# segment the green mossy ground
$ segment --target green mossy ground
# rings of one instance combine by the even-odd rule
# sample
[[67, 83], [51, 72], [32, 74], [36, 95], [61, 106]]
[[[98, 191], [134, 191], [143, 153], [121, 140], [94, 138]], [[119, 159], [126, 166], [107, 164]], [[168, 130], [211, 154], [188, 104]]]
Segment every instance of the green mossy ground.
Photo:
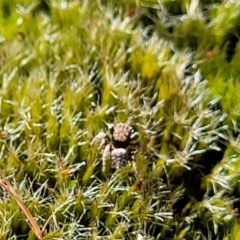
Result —
[[[240, 72], [239, 68], [240, 58], [240, 23], [239, 1], [155, 0], [90, 1], [44, 0], [0, 0], [0, 125], [2, 129], [0, 143], [0, 167], [23, 200], [41, 228], [49, 216], [53, 215], [44, 233], [44, 239], [107, 239], [215, 240], [231, 240], [240, 239], [238, 214], [240, 191], [239, 185], [240, 177]], [[113, 171], [108, 161], [106, 172], [102, 172], [102, 162], [96, 146], [90, 146], [91, 139], [101, 130], [107, 131], [107, 123], [127, 122], [139, 132], [140, 149], [136, 156], [138, 169], [143, 179], [142, 185], [130, 164], [121, 170]], [[0, 209], [0, 239], [37, 239], [26, 221], [25, 216], [14, 199], [1, 188]]]

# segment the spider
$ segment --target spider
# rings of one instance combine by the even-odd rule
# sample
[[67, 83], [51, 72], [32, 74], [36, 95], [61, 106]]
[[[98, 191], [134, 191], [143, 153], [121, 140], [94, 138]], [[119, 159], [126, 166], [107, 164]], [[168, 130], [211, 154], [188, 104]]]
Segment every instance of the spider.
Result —
[[97, 150], [102, 154], [102, 158], [103, 164], [102, 170], [105, 171], [106, 161], [109, 156], [112, 160], [111, 167], [114, 169], [120, 169], [127, 165], [128, 161], [129, 160], [133, 161], [133, 166], [136, 172], [135, 159], [135, 155], [139, 146], [139, 142], [134, 142], [138, 137], [138, 133], [134, 131], [132, 127], [124, 123], [117, 123], [116, 125], [108, 124], [109, 132], [110, 130], [111, 138], [106, 133], [102, 131], [97, 134], [92, 140], [91, 145], [92, 145], [97, 141], [101, 141], [100, 145]]

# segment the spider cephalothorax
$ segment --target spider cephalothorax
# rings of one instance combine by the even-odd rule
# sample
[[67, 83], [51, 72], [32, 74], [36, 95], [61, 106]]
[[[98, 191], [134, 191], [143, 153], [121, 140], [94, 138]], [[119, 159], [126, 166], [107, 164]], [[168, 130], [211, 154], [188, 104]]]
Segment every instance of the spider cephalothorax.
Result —
[[101, 154], [102, 154], [103, 166], [103, 172], [105, 169], [105, 164], [107, 157], [111, 157], [112, 162], [111, 164], [112, 168], [119, 169], [127, 165], [129, 159], [130, 160], [134, 160], [134, 158], [137, 148], [140, 144], [136, 142], [132, 142], [138, 137], [138, 133], [134, 131], [132, 127], [126, 124], [122, 123], [118, 123], [115, 125], [108, 125], [111, 134], [110, 138], [106, 133], [102, 131], [95, 136], [91, 143], [91, 145], [95, 143], [97, 141], [101, 140], [101, 143], [98, 149]]
[[133, 132], [132, 128], [130, 126], [123, 123], [119, 123], [114, 126], [112, 126], [110, 127], [110, 131], [112, 135], [112, 144], [113, 144], [115, 148], [127, 148], [131, 140], [131, 135], [132, 137]]

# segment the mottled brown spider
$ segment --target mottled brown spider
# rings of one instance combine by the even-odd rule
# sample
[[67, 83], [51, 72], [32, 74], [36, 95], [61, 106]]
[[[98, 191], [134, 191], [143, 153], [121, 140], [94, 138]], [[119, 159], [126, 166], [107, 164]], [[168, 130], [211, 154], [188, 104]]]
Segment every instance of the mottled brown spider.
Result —
[[92, 145], [97, 141], [101, 141], [98, 151], [102, 154], [103, 167], [103, 171], [105, 171], [105, 167], [107, 158], [110, 157], [112, 161], [111, 167], [115, 169], [120, 169], [127, 165], [129, 160], [134, 162], [134, 169], [135, 167], [135, 156], [138, 146], [139, 148], [139, 143], [135, 141], [138, 137], [138, 133], [134, 131], [132, 127], [126, 124], [122, 123], [117, 123], [116, 125], [108, 124], [109, 131], [111, 135], [110, 138], [106, 133], [102, 131], [97, 134], [92, 141], [91, 144]]

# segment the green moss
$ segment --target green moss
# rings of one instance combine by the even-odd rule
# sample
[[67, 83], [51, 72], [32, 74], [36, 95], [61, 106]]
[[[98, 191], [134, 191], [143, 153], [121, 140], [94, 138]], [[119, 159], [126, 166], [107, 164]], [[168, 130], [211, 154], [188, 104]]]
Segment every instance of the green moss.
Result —
[[[0, 165], [2, 170], [33, 215], [40, 227], [52, 216], [44, 232], [44, 239], [151, 239], [207, 239], [238, 239], [236, 212], [239, 207], [239, 116], [239, 13], [235, 10], [240, 7], [238, 1], [202, 1], [197, 5], [198, 1], [149, 1], [34, 1], [22, 0], [0, 3], [0, 86]], [[127, 122], [139, 132], [138, 142], [142, 143], [136, 155], [136, 163], [140, 176], [136, 174], [130, 161], [125, 168], [118, 170], [111, 169], [111, 158], [107, 160], [105, 173], [102, 169], [101, 155], [96, 146], [89, 143], [100, 130], [107, 131], [107, 123]], [[26, 222], [26, 218], [14, 199], [2, 189], [0, 206], [0, 239], [35, 239], [34, 233]]]

